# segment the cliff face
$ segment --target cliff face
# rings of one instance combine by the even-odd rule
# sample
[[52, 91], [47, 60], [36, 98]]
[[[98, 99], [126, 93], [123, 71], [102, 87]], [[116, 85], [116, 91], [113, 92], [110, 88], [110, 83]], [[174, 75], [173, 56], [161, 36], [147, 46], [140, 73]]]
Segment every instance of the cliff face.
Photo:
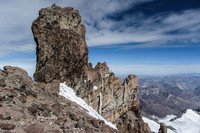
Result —
[[91, 63], [88, 63], [88, 48], [85, 41], [85, 26], [81, 22], [81, 18], [78, 11], [74, 11], [72, 7], [61, 8], [55, 5], [51, 7], [45, 8], [40, 10], [39, 17], [34, 21], [32, 25], [32, 29], [37, 46], [37, 63], [36, 70], [34, 75], [34, 79], [39, 82], [51, 83], [54, 80], [58, 80], [61, 82], [65, 81], [67, 85], [73, 88], [77, 95], [82, 98], [105, 118], [109, 121], [116, 123], [116, 124], [120, 132], [150, 132], [148, 125], [144, 123], [141, 117], [141, 110], [140, 103], [137, 97], [138, 89], [137, 91], [138, 80], [135, 75], [130, 75], [125, 79], [122, 85], [120, 78], [115, 76], [114, 73], [110, 72], [108, 67], [106, 63], [99, 63], [93, 68]]

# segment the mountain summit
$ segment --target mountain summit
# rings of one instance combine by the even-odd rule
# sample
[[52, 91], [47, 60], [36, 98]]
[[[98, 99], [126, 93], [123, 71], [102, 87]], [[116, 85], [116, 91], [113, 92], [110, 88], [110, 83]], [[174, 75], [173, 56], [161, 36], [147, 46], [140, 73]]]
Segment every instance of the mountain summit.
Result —
[[[85, 34], [86, 30], [84, 24], [81, 23], [81, 17], [78, 11], [70, 7], [62, 8], [54, 4], [50, 7], [44, 8], [39, 11], [39, 16], [32, 24], [32, 29], [37, 48], [36, 50], [37, 58], [36, 70], [34, 74], [35, 81], [32, 81], [26, 72], [20, 68], [7, 66], [2, 70], [0, 70], [0, 132], [7, 132], [9, 129], [11, 132], [40, 133], [46, 133], [85, 132], [89, 133], [94, 132], [99, 132], [146, 133], [150, 133], [151, 132], [148, 124], [144, 123], [141, 114], [141, 108], [139, 100], [137, 96], [138, 92], [138, 78], [134, 75], [129, 75], [121, 85], [121, 79], [108, 69], [106, 62], [102, 63], [98, 62], [94, 68], [91, 63], [88, 62], [88, 48], [85, 39]], [[164, 128], [162, 124], [161, 129]]]
[[39, 82], [43, 82], [48, 83], [58, 79], [61, 83], [65, 81], [66, 85], [72, 87], [77, 95], [86, 101], [88, 105], [92, 106], [96, 111], [109, 121], [115, 123], [120, 132], [149, 132], [148, 126], [144, 123], [140, 114], [141, 113], [141, 109], [139, 101], [137, 97], [138, 89], [137, 91], [138, 80], [135, 75], [130, 75], [125, 79], [122, 85], [119, 77], [115, 77], [114, 73], [110, 72], [108, 67], [106, 63], [99, 63], [93, 68], [91, 63], [88, 63], [88, 48], [86, 44], [85, 37], [85, 26], [81, 22], [81, 18], [78, 11], [70, 7], [61, 8], [53, 4], [52, 7], [45, 8], [40, 10], [38, 18], [34, 21], [32, 25], [32, 29], [37, 46], [37, 63], [36, 70], [34, 76], [35, 80]]

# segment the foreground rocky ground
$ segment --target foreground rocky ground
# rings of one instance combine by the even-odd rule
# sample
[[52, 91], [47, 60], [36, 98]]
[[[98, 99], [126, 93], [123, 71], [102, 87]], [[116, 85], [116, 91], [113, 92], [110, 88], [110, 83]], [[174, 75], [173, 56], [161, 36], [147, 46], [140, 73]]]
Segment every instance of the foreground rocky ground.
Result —
[[58, 95], [59, 91], [59, 82], [55, 80], [48, 84], [43, 83], [39, 83], [32, 81], [25, 71], [19, 68], [6, 66], [4, 70], [0, 70], [0, 132], [5, 133], [21, 133], [25, 132], [30, 133], [44, 133], [81, 132], [118, 132], [104, 123], [104, 121], [96, 119], [87, 114], [86, 110], [82, 109], [79, 105], [70, 101], [63, 97]]

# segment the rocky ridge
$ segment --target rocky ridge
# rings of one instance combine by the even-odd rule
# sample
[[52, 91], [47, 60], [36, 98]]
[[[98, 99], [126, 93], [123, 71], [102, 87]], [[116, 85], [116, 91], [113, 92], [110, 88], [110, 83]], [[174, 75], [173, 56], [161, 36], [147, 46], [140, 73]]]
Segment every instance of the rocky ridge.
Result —
[[163, 123], [161, 123], [160, 126], [159, 132], [157, 133], [167, 133], [167, 129]]
[[34, 21], [32, 25], [32, 29], [37, 46], [37, 63], [36, 70], [34, 75], [34, 79], [39, 82], [51, 83], [54, 80], [65, 81], [67, 85], [73, 88], [77, 95], [83, 99], [105, 118], [111, 122], [116, 123], [118, 129], [122, 132], [150, 132], [148, 125], [144, 123], [140, 114], [141, 110], [139, 99], [137, 97], [138, 89], [137, 91], [138, 80], [135, 75], [130, 75], [125, 79], [122, 85], [120, 78], [115, 76], [114, 73], [110, 72], [108, 67], [106, 63], [99, 63], [93, 68], [91, 63], [88, 63], [88, 48], [86, 44], [85, 37], [85, 26], [81, 22], [81, 18], [77, 10], [73, 10], [73, 8], [69, 7], [61, 8], [55, 5], [51, 7], [45, 8], [40, 10], [38, 18]]
[[5, 66], [4, 70], [0, 70], [0, 132], [3, 133], [67, 133], [71, 132], [76, 133], [82, 132], [80, 133], [88, 132], [86, 133], [101, 132], [119, 132], [106, 125], [103, 120], [98, 120], [92, 117], [83, 109], [75, 103], [59, 95], [59, 80], [54, 80], [50, 83], [40, 83], [32, 81], [27, 72], [19, 68], [15, 67]]

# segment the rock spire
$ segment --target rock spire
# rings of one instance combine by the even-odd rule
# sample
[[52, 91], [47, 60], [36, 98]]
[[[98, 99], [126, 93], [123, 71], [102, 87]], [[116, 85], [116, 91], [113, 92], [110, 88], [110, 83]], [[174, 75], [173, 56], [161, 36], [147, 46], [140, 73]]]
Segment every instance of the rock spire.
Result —
[[85, 41], [85, 26], [81, 22], [81, 17], [78, 11], [73, 9], [74, 8], [68, 7], [63, 8], [53, 5], [50, 7], [41, 9], [39, 12], [39, 16], [32, 24], [32, 30], [34, 35], [34, 39], [37, 45], [37, 50], [36, 48], [37, 55], [37, 59], [36, 70], [34, 76], [35, 81], [43, 82], [48, 83], [52, 82], [55, 79], [62, 81], [80, 78], [85, 76], [84, 72], [88, 61], [88, 48]]
[[73, 88], [77, 95], [83, 99], [106, 119], [111, 122], [115, 123], [120, 132], [148, 133], [150, 132], [148, 125], [143, 122], [141, 115], [141, 109], [139, 99], [137, 98], [138, 88], [137, 90], [138, 80], [135, 75], [129, 75], [125, 80], [123, 84], [121, 84], [121, 80], [118, 76], [117, 78], [114, 73], [110, 71], [106, 63], [99, 63], [93, 68], [91, 63], [88, 63], [88, 48], [86, 44], [85, 37], [85, 26], [81, 22], [81, 18], [78, 11], [70, 7], [61, 8], [55, 5], [40, 10], [38, 18], [34, 21], [32, 25], [32, 29], [34, 36], [35, 41], [37, 45], [37, 61], [36, 70], [34, 76], [35, 81], [49, 83], [54, 80], [58, 80], [61, 82], [66, 82], [67, 85]]

